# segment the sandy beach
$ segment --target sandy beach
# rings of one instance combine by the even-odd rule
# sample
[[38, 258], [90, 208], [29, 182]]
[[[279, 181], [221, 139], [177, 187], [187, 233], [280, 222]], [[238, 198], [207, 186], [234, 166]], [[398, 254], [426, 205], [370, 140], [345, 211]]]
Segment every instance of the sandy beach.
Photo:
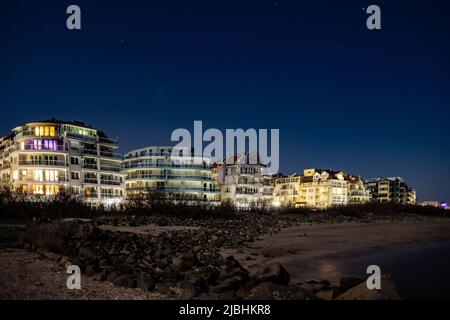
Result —
[[234, 255], [241, 263], [245, 267], [252, 271], [256, 271], [258, 267], [266, 263], [274, 261], [280, 262], [289, 272], [293, 283], [301, 283], [309, 279], [325, 279], [336, 283], [346, 270], [353, 272], [358, 268], [362, 270], [363, 266], [348, 265], [350, 260], [353, 264], [358, 263], [354, 257], [361, 254], [386, 252], [401, 248], [405, 249], [442, 241], [450, 240], [450, 224], [446, 222], [439, 223], [435, 222], [381, 222], [364, 224], [358, 223], [311, 225], [305, 225], [288, 228], [276, 234], [267, 236], [241, 249], [234, 249], [222, 250], [223, 255]]

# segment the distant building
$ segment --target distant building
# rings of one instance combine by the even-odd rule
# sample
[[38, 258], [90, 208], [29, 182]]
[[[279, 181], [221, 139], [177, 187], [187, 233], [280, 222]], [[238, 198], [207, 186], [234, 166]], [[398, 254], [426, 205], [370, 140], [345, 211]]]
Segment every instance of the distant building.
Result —
[[406, 183], [403, 178], [399, 177], [388, 177], [386, 178], [378, 178], [370, 179], [365, 181], [365, 187], [370, 193], [372, 200], [377, 201], [382, 203], [386, 203], [391, 202], [391, 203], [408, 204], [416, 204], [416, 194], [415, 190], [409, 187]]
[[274, 184], [273, 203], [276, 207], [281, 206], [288, 207], [294, 207], [299, 205], [300, 201], [300, 194], [301, 176], [296, 174], [274, 178]]
[[267, 166], [261, 163], [259, 158], [254, 161], [250, 161], [252, 156], [248, 154], [237, 155], [226, 159], [220, 163], [216, 163], [214, 167], [215, 175], [219, 183], [221, 192], [221, 201], [229, 201], [239, 208], [247, 208], [260, 205], [271, 205], [273, 201], [273, 177], [267, 174]]
[[127, 197], [140, 194], [163, 194], [167, 199], [176, 200], [201, 201], [218, 203], [219, 199], [219, 190], [216, 181], [213, 179], [210, 159], [206, 157], [194, 155], [192, 148], [178, 148], [174, 149], [169, 146], [153, 146], [131, 151], [125, 154], [123, 164], [123, 168], [126, 181], [126, 193]]
[[366, 203], [370, 201], [370, 193], [365, 187], [363, 180], [358, 176], [346, 175], [344, 180], [347, 180], [348, 194], [348, 204], [361, 204]]
[[100, 204], [110, 207], [122, 203], [124, 196], [124, 182], [121, 170], [122, 157], [114, 152], [118, 147], [118, 141], [108, 138], [101, 130], [95, 129], [81, 122], [70, 122], [51, 119], [43, 121], [33, 122], [14, 128], [12, 135], [0, 138], [0, 180], [3, 185], [8, 185], [14, 190], [35, 198], [55, 197], [62, 194], [71, 195], [82, 200], [87, 204], [96, 206]]
[[421, 206], [430, 206], [438, 208], [442, 207], [441, 206], [439, 201], [420, 201], [416, 203]]
[[343, 172], [341, 171], [337, 171], [318, 169], [305, 169], [302, 177], [299, 189], [300, 196], [298, 204], [301, 206], [312, 207], [322, 209], [328, 208], [334, 206], [348, 205], [348, 183]]

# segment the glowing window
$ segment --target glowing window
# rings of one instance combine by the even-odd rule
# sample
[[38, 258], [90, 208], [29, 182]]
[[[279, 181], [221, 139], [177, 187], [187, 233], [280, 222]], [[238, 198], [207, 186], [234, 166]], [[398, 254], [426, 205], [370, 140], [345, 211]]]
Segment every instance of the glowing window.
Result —
[[50, 136], [53, 137], [55, 136], [55, 127], [50, 127]]

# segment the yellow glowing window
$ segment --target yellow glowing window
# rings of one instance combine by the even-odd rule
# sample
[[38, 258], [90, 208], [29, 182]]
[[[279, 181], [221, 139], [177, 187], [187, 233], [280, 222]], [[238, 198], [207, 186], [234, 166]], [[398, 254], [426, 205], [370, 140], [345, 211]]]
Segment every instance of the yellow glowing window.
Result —
[[46, 126], [44, 128], [44, 136], [49, 136], [49, 128], [50, 127]]
[[39, 136], [39, 127], [35, 127], [35, 136]]
[[55, 127], [50, 127], [50, 136], [53, 137], [55, 136]]

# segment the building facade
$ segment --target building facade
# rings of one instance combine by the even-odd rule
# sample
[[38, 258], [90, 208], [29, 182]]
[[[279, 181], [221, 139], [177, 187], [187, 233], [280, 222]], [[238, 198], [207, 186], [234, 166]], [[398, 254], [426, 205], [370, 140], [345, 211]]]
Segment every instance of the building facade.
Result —
[[263, 206], [272, 205], [273, 199], [273, 177], [267, 173], [267, 166], [262, 164], [255, 156], [256, 161], [252, 161], [252, 157], [249, 153], [238, 155], [226, 159], [220, 163], [215, 165], [215, 175], [220, 186], [220, 200], [230, 202], [239, 208], [249, 208], [253, 206]]
[[342, 206], [348, 204], [348, 186], [343, 171], [337, 171], [318, 169], [305, 169], [303, 174], [301, 177], [301, 181], [299, 191], [299, 206], [311, 207], [321, 209], [328, 208], [334, 206]]
[[68, 122], [52, 119], [48, 120], [30, 123], [14, 128], [12, 134], [0, 139], [0, 177], [2, 185], [8, 185], [14, 190], [32, 197], [52, 197], [64, 194], [78, 198], [90, 205], [96, 206], [100, 204], [110, 207], [121, 204], [124, 199], [124, 180], [121, 171], [121, 156], [114, 151], [118, 148], [118, 141], [109, 138], [100, 130], [95, 129], [80, 122]]
[[274, 178], [274, 184], [273, 203], [275, 207], [292, 207], [299, 206], [300, 202], [300, 196], [301, 176], [296, 174]]
[[213, 179], [210, 159], [206, 157], [194, 155], [192, 148], [178, 148], [174, 149], [169, 146], [154, 146], [130, 151], [124, 156], [123, 169], [126, 181], [126, 195], [131, 198], [135, 195], [150, 194], [161, 194], [170, 199], [175, 200], [202, 201], [213, 203], [219, 203], [219, 190], [216, 181]]
[[389, 202], [401, 204], [416, 204], [416, 194], [415, 190], [409, 187], [406, 183], [404, 179], [400, 177], [388, 177], [386, 178], [376, 178], [370, 179], [365, 181], [366, 188], [370, 193], [372, 200], [377, 201], [383, 203], [387, 203]]
[[369, 202], [371, 198], [370, 193], [365, 187], [364, 182], [359, 176], [347, 175], [346, 174], [345, 179], [346, 181], [347, 179], [348, 193], [348, 204], [363, 204]]

